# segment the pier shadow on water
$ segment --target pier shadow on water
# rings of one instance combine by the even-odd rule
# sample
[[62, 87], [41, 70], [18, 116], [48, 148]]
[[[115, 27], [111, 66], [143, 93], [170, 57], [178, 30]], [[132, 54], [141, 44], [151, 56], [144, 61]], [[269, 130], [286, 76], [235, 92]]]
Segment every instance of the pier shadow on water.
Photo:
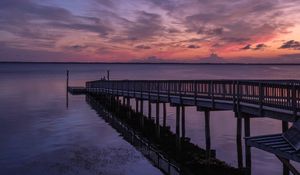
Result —
[[236, 168], [229, 165], [223, 161], [216, 159], [216, 154], [215, 150], [205, 150], [190, 142], [190, 138], [179, 138], [171, 131], [169, 127], [157, 126], [154, 120], [148, 118], [139, 112], [135, 112], [130, 106], [123, 105], [119, 100], [107, 95], [93, 95], [93, 96], [86, 94], [86, 102], [109, 124], [121, 134], [125, 140], [134, 146], [158, 168], [166, 174], [186, 174], [191, 175], [195, 174], [210, 175], [231, 175], [250, 174], [243, 167], [242, 147], [241, 142], [237, 141], [237, 145], [239, 167]]

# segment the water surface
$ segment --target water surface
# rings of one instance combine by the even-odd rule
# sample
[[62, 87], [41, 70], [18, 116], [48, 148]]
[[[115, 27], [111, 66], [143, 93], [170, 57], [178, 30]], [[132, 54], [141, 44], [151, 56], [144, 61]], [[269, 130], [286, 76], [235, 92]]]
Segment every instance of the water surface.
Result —
[[[0, 64], [0, 174], [161, 174], [157, 169], [127, 142], [86, 104], [84, 96], [69, 96], [69, 109], [66, 108], [65, 75], [66, 68], [70, 70], [70, 84], [74, 86], [83, 86], [85, 81], [98, 79], [106, 74], [106, 69], [110, 70], [112, 79], [163, 79], [167, 80], [184, 79], [298, 79], [300, 75], [300, 66], [248, 65], [151, 65], [87, 64]], [[235, 135], [236, 121], [232, 111], [224, 112], [211, 112], [211, 130], [212, 148], [216, 149], [218, 158], [225, 161], [233, 166], [237, 166], [237, 159]], [[252, 148], [252, 171], [254, 175], [267, 174], [277, 175], [282, 174], [282, 166], [275, 156], [257, 149]], [[204, 128], [204, 114], [196, 111], [195, 107], [187, 107], [186, 112], [186, 134], [195, 143], [202, 147], [205, 147]], [[259, 118], [251, 120], [251, 135], [257, 135], [281, 132], [281, 122], [273, 119]], [[175, 127], [175, 111], [174, 107], [168, 107], [168, 114], [167, 123], [173, 131]], [[299, 167], [298, 163], [294, 164]]]

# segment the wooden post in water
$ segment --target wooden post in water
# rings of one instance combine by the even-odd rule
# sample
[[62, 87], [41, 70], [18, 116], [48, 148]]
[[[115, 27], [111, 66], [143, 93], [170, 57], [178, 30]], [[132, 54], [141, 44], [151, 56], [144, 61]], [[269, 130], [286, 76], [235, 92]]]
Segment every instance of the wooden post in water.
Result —
[[68, 96], [69, 98], [68, 94], [69, 80], [69, 70], [67, 70], [66, 73], [66, 107], [68, 110], [69, 103], [69, 101]]
[[131, 117], [130, 104], [130, 99], [131, 98], [127, 97], [127, 102], [128, 112], [128, 116]]
[[69, 70], [67, 70], [66, 73], [66, 88], [68, 91], [69, 83]]
[[182, 106], [181, 110], [182, 108], [181, 115], [181, 138], [184, 139], [185, 139], [185, 106]]
[[139, 111], [139, 100], [137, 98], [135, 99], [136, 105], [135, 110], [137, 114]]
[[143, 108], [144, 104], [143, 106], [143, 100], [140, 100], [140, 106], [141, 120], [140, 118], [141, 122], [141, 126], [143, 129], [144, 125], [144, 121]]
[[143, 100], [140, 100], [140, 113], [143, 115], [144, 112], [142, 111], [144, 111], [143, 108], [144, 107]]
[[125, 97], [123, 95], [122, 99], [124, 107], [125, 105]]
[[[246, 164], [247, 174], [250, 175], [251, 173], [251, 147], [249, 146], [245, 143], [246, 160]], [[246, 115], [244, 118], [244, 126], [245, 132], [244, 130], [245, 134], [245, 137], [250, 137], [250, 117]]]
[[110, 70], [107, 70], [107, 80], [110, 80]]
[[148, 105], [148, 117], [151, 121], [152, 115], [151, 117], [151, 112], [152, 112], [150, 99], [149, 98]]
[[180, 106], [177, 105], [176, 108], [176, 147], [179, 152], [181, 150], [180, 135]]
[[206, 156], [207, 160], [210, 160], [211, 154], [210, 156], [211, 152], [211, 147], [210, 132], [210, 112], [209, 110], [205, 110], [204, 112], [205, 116], [205, 129], [206, 145]]
[[242, 136], [242, 118], [239, 117], [237, 112], [235, 112], [237, 124], [236, 133], [237, 131], [236, 136], [237, 152], [238, 168], [243, 168], [243, 159], [242, 138], [241, 140]]
[[159, 102], [156, 102], [156, 126], [157, 134], [157, 138], [160, 138], [160, 129], [159, 118], [160, 108], [159, 110], [160, 106]]
[[[284, 121], [282, 121], [282, 132], [286, 132], [288, 130], [289, 126], [288, 127], [288, 122]], [[287, 166], [283, 163], [283, 175], [289, 175], [289, 167]], [[285, 161], [289, 163], [289, 160], [285, 159]]]
[[166, 127], [166, 117], [167, 113], [166, 108], [166, 103], [163, 103], [163, 127]]

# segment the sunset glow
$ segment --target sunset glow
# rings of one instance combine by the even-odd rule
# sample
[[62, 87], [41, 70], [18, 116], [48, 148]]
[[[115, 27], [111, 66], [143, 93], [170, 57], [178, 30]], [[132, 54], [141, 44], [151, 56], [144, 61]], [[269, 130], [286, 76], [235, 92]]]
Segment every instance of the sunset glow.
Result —
[[[68, 0], [64, 1], [58, 0], [0, 0], [0, 61], [76, 61], [119, 62], [138, 61], [161, 62], [165, 61], [188, 62], [278, 62], [287, 63], [300, 62], [300, 0], [211, 0], [129, 0]], [[211, 53], [218, 55], [216, 60], [211, 60]]]

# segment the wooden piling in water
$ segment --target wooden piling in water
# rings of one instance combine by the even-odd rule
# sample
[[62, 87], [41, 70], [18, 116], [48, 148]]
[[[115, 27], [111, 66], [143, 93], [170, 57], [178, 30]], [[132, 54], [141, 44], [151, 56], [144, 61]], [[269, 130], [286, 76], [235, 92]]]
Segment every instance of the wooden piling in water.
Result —
[[185, 106], [182, 106], [181, 109], [182, 109], [181, 114], [181, 138], [184, 139], [185, 139]]
[[157, 134], [157, 138], [160, 138], [160, 125], [159, 118], [160, 110], [160, 106], [159, 102], [156, 102], [156, 122], [157, 132], [156, 130]]
[[205, 130], [206, 146], [206, 151], [207, 155], [206, 156], [207, 160], [210, 160], [211, 154], [211, 146], [210, 131], [210, 112], [209, 110], [205, 110], [204, 112], [205, 116]]
[[143, 100], [140, 100], [140, 107], [141, 119], [140, 117], [141, 122], [141, 126], [143, 129], [144, 125], [144, 117], [143, 112], [144, 114], [143, 110], [144, 104], [143, 105]]
[[[246, 160], [246, 164], [247, 174], [250, 175], [251, 173], [251, 147], [246, 144], [245, 145], [245, 150]], [[246, 115], [245, 114], [244, 121], [244, 127], [245, 137], [250, 137], [250, 117]]]
[[138, 114], [139, 110], [138, 112], [139, 108], [139, 101], [136, 97], [135, 101], [136, 103], [135, 112], [137, 112]]
[[[284, 163], [282, 163], [283, 167], [283, 175], [289, 175], [289, 167]], [[289, 126], [288, 127], [288, 122], [282, 121], [282, 132], [286, 132], [288, 130]], [[282, 160], [288, 163], [291, 162], [289, 160], [281, 158], [284, 159]]]
[[151, 119], [152, 117], [152, 113], [151, 115], [152, 111], [152, 107], [151, 109], [152, 105], [151, 107], [151, 101], [149, 99], [148, 104], [148, 118]]
[[163, 127], [166, 127], [166, 117], [167, 113], [166, 108], [166, 103], [163, 103]]
[[[238, 116], [236, 116], [236, 123], [237, 121], [236, 128], [236, 136], [237, 152], [237, 156], [238, 166], [239, 168], [243, 168], [243, 159], [242, 138], [242, 118], [241, 118]], [[235, 115], [238, 115], [236, 111]]]
[[180, 106], [176, 106], [176, 147], [179, 152], [181, 150], [180, 135]]

